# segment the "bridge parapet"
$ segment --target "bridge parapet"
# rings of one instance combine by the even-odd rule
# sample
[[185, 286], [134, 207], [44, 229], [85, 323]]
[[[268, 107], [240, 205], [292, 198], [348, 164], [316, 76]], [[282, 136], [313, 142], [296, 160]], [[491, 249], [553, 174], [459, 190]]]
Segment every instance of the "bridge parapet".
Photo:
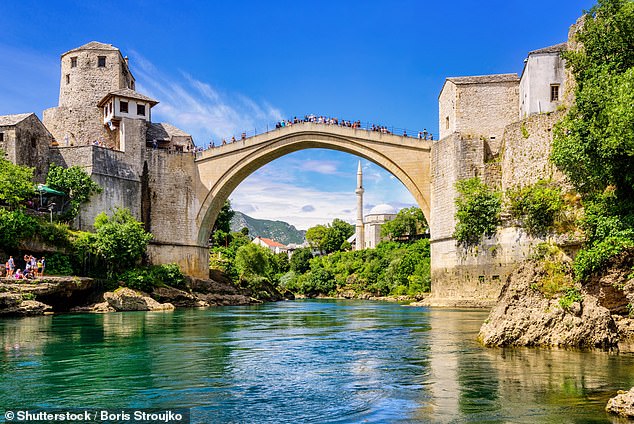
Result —
[[203, 160], [221, 155], [228, 154], [275, 140], [297, 135], [301, 133], [317, 133], [342, 137], [370, 143], [382, 143], [410, 147], [424, 150], [431, 149], [432, 141], [421, 139], [407, 135], [400, 135], [387, 132], [375, 131], [362, 128], [356, 128], [338, 125], [334, 125], [302, 121], [285, 127], [275, 129], [249, 137], [241, 139], [222, 145], [213, 147], [198, 154], [197, 160]]

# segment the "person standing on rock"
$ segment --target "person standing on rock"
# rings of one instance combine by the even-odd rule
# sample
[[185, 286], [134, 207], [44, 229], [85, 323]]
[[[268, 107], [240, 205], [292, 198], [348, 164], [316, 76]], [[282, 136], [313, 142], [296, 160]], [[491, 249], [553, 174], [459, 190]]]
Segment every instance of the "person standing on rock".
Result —
[[12, 256], [10, 256], [8, 261], [7, 263], [9, 268], [8, 271], [9, 272], [8, 275], [9, 277], [13, 276], [13, 275], [15, 268], [15, 264], [14, 260]]

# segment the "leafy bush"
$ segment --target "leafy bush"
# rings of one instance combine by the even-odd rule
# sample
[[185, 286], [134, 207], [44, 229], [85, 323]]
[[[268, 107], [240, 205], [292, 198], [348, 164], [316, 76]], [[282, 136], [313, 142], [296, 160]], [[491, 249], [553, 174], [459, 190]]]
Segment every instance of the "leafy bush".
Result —
[[52, 188], [64, 192], [69, 197], [70, 203], [62, 219], [68, 222], [72, 221], [79, 213], [81, 205], [89, 201], [91, 196], [102, 191], [101, 187], [91, 179], [89, 175], [79, 166], [73, 166], [66, 169], [55, 164], [51, 164], [48, 173], [46, 181], [47, 185]]
[[500, 193], [487, 187], [478, 177], [468, 179], [456, 182], [456, 188], [459, 194], [456, 200], [456, 228], [454, 233], [454, 237], [461, 246], [468, 247], [472, 247], [480, 243], [483, 237], [490, 237], [494, 235], [500, 222], [501, 204], [502, 197]]
[[118, 278], [126, 287], [147, 292], [151, 292], [153, 288], [165, 285], [180, 288], [185, 288], [185, 278], [177, 264], [166, 264], [156, 266], [133, 268], [121, 274]]
[[45, 273], [52, 275], [59, 275], [68, 276], [76, 274], [73, 269], [71, 260], [70, 256], [65, 254], [59, 253], [52, 253], [46, 257], [46, 266]]
[[544, 235], [553, 229], [555, 221], [562, 210], [564, 203], [560, 189], [549, 180], [540, 180], [537, 183], [517, 189], [508, 190], [506, 194], [509, 201], [511, 215], [516, 219], [522, 221], [524, 227], [529, 234], [537, 236]]
[[558, 302], [561, 308], [565, 310], [569, 310], [573, 303], [582, 301], [583, 297], [579, 289], [575, 287], [567, 288], [564, 295], [559, 298]]
[[32, 238], [40, 227], [38, 221], [34, 218], [27, 215], [20, 209], [12, 211], [0, 208], [0, 249], [5, 250], [13, 250], [17, 248], [21, 241]]
[[295, 272], [300, 274], [306, 272], [310, 267], [310, 261], [313, 257], [311, 248], [301, 248], [294, 251], [291, 257], [290, 262], [290, 269]]
[[4, 150], [0, 150], [0, 202], [8, 204], [12, 208], [17, 208], [20, 203], [33, 197], [35, 193], [33, 178], [33, 168], [17, 165], [14, 164], [5, 158]]
[[144, 230], [142, 224], [135, 219], [128, 209], [116, 209], [112, 217], [108, 217], [105, 213], [101, 213], [96, 217], [94, 225], [96, 232], [91, 239], [91, 246], [94, 251], [105, 260], [109, 275], [114, 275], [115, 270], [119, 271], [129, 269], [138, 263], [145, 252], [148, 244], [153, 236]]
[[576, 257], [574, 262], [575, 278], [580, 281], [585, 279], [595, 272], [599, 271], [607, 263], [609, 259], [617, 255], [626, 250], [634, 247], [634, 231], [633, 230], [622, 231], [612, 236], [609, 236], [587, 248], [580, 250]]

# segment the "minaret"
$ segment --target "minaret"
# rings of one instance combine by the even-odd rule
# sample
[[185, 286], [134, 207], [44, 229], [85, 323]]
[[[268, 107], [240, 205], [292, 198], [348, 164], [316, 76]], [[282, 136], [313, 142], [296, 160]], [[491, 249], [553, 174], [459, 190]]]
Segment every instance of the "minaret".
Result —
[[362, 172], [361, 163], [359, 160], [358, 164], [357, 179], [357, 187], [355, 193], [357, 196], [357, 213], [355, 250], [361, 250], [365, 248], [364, 226], [363, 217], [363, 195], [364, 191], [362, 183]]

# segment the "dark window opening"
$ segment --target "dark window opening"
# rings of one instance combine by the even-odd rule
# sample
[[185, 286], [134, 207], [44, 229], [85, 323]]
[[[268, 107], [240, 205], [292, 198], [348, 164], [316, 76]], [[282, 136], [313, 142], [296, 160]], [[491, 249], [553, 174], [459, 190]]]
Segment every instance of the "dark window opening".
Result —
[[137, 115], [145, 116], [145, 105], [139, 105], [138, 103], [137, 108]]
[[550, 92], [551, 102], [554, 101], [558, 101], [559, 99], [559, 86], [558, 84], [554, 84], [549, 88], [551, 88]]
[[31, 147], [34, 148], [36, 147], [36, 139], [35, 137], [31, 137]]
[[128, 113], [128, 102], [120, 101], [120, 112], [124, 113]]
[[98, 67], [106, 67], [106, 56], [98, 56]]
[[2, 132], [0, 132], [0, 142], [4, 142], [4, 133]]
[[71, 68], [73, 68], [77, 67], [77, 57], [71, 57]]
[[69, 84], [70, 82], [70, 74], [66, 74], [65, 76], [66, 84]]
[[478, 276], [478, 279], [479, 283], [484, 283], [485, 281], [485, 277], [483, 275], [479, 275], [481, 276]]
[[449, 129], [450, 124], [449, 117], [446, 117], [446, 129]]

